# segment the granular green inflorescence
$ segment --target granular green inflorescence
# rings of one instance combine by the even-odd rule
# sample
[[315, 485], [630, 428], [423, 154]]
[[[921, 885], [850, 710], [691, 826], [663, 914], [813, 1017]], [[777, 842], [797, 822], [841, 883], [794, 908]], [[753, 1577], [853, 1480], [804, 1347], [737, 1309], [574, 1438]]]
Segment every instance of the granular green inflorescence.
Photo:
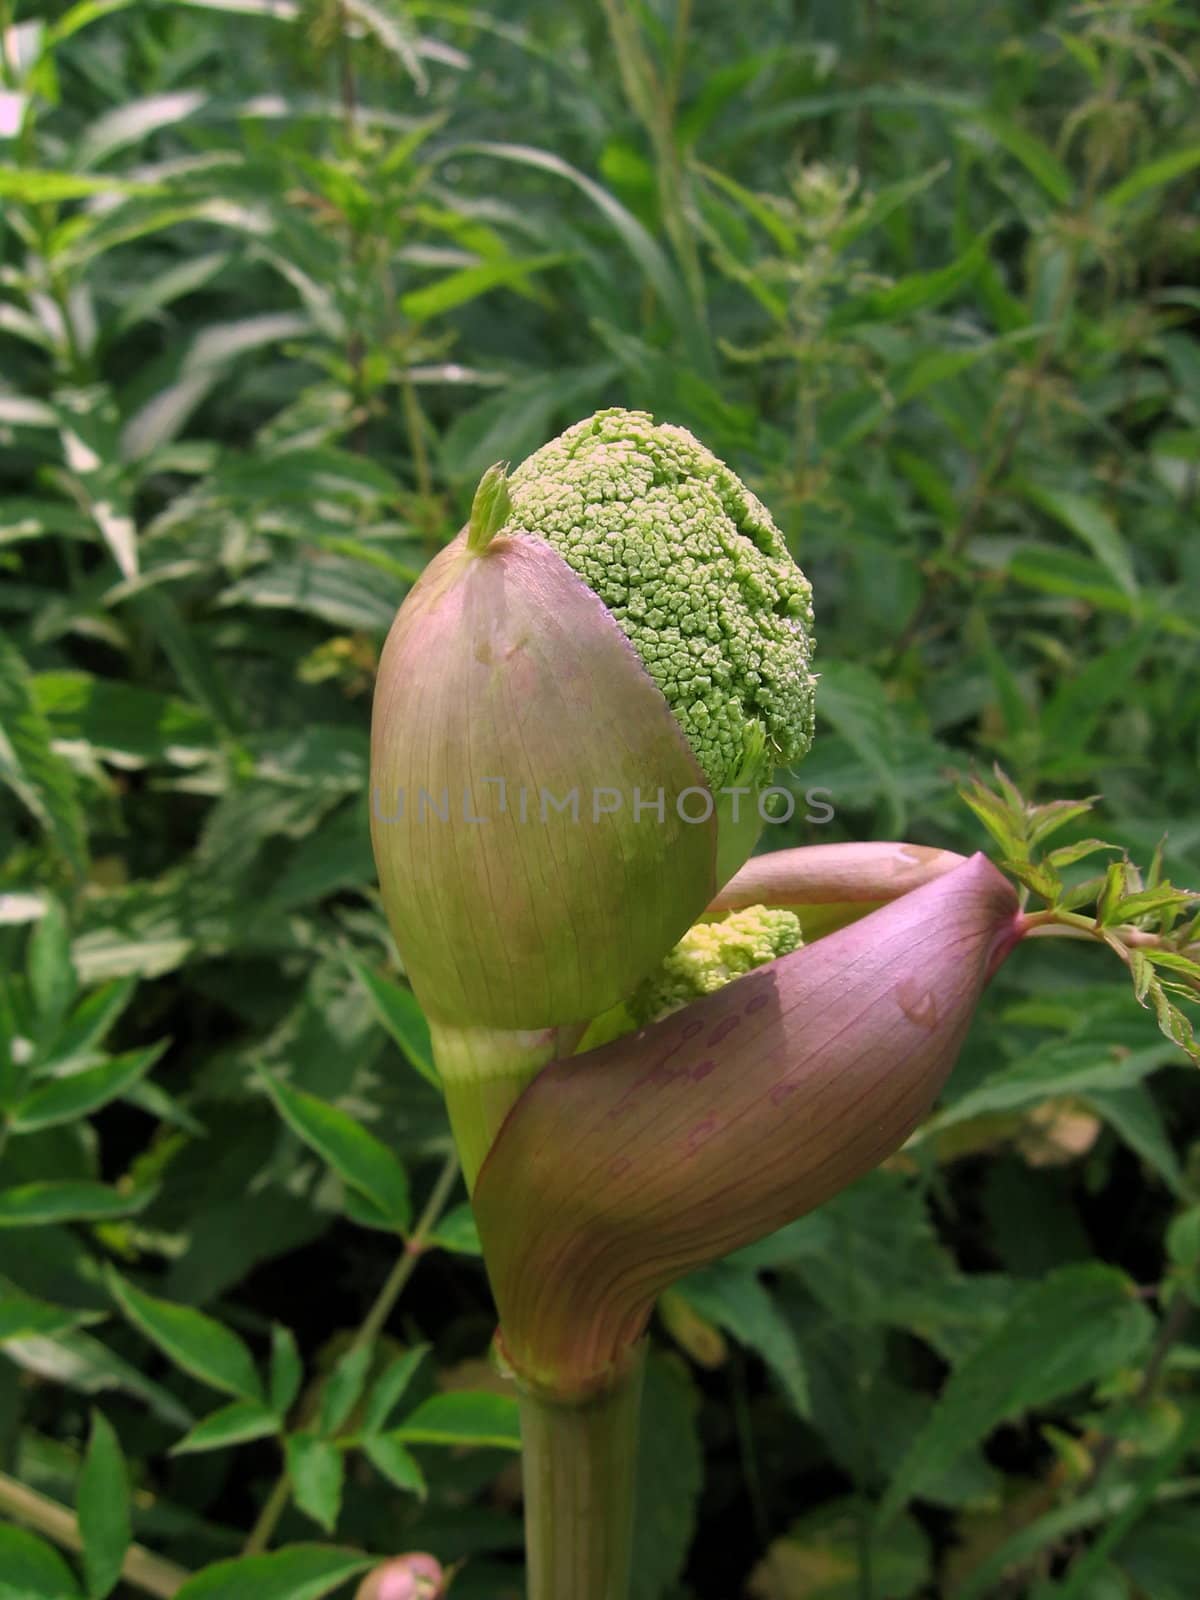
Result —
[[800, 921], [792, 911], [756, 905], [732, 912], [720, 919], [695, 924], [665, 959], [659, 972], [645, 982], [629, 1003], [629, 1011], [638, 1027], [657, 1020], [696, 999], [714, 993], [736, 979], [801, 947], [803, 941]]
[[655, 424], [648, 413], [610, 409], [575, 425], [530, 456], [507, 482], [512, 504], [503, 532], [532, 534], [547, 541], [605, 603], [665, 696], [713, 791], [738, 782], [765, 782], [772, 767], [793, 763], [808, 751], [813, 732], [812, 591], [766, 509], [729, 468], [681, 427]]

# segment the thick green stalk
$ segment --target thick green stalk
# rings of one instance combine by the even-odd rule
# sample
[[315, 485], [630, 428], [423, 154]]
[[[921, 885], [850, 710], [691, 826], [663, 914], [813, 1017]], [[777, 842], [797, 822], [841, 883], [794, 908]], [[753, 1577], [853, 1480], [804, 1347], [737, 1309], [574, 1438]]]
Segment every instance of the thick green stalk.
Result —
[[431, 1033], [435, 1059], [443, 1084], [447, 1108], [468, 1188], [472, 1192], [478, 1173], [496, 1135], [513, 1105], [541, 1068], [556, 1057], [571, 1054], [584, 1028], [517, 1031], [449, 1026], [431, 1019]]
[[639, 1416], [644, 1362], [644, 1342], [625, 1371], [612, 1386], [581, 1401], [569, 1402], [526, 1390], [520, 1394], [527, 1561], [527, 1600], [628, 1600], [632, 1551]]

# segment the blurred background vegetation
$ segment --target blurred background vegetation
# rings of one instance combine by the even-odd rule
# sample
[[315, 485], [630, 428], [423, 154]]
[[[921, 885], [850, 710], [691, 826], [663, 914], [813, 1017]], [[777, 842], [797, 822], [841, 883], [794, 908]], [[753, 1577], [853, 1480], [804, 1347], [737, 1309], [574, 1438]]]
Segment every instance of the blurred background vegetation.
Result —
[[[1200, 16], [1172, 0], [859, 1], [525, 0], [502, 8], [424, 0], [0, 0], [0, 1596], [171, 1594], [190, 1570], [185, 1596], [296, 1600], [348, 1592], [368, 1553], [427, 1547], [458, 1570], [455, 1600], [521, 1594], [513, 1403], [486, 1360], [493, 1319], [418, 1013], [388, 941], [366, 837], [367, 738], [373, 671], [392, 613], [421, 566], [459, 527], [478, 476], [603, 404], [633, 405], [694, 429], [771, 507], [816, 590], [822, 675], [817, 746], [790, 782], [831, 791], [835, 821], [773, 830], [770, 843], [895, 836], [967, 850], [985, 842], [955, 783], [997, 760], [1033, 798], [1103, 794], [1096, 828], [1144, 862], [1163, 838], [1173, 881], [1200, 885], [1200, 536]], [[636, 1600], [907, 1600], [908, 1596], [1194, 1600], [1198, 1590], [1200, 1121], [1190, 1068], [1092, 949], [1025, 948], [992, 990], [942, 1107], [900, 1158], [820, 1212], [663, 1299], [647, 1403]]]

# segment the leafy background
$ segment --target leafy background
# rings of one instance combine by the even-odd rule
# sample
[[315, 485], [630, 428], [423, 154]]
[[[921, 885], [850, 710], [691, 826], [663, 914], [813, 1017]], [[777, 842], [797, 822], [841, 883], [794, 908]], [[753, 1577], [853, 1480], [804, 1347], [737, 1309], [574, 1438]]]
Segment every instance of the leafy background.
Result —
[[[631, 404], [692, 427], [768, 501], [816, 588], [822, 653], [819, 743], [792, 782], [832, 792], [836, 821], [777, 830], [770, 843], [897, 836], [964, 849], [985, 841], [955, 782], [997, 759], [1034, 798], [1103, 793], [1103, 833], [1145, 860], [1163, 835], [1174, 882], [1200, 883], [1200, 540], [1195, 536], [1200, 447], [1200, 31], [1193, 8], [1166, 0], [1002, 0], [965, 9], [949, 0], [461, 4], [440, 0], [0, 1], [0, 1108], [0, 1594], [7, 1598], [160, 1594], [299, 1600], [348, 1591], [373, 1554], [427, 1547], [458, 1570], [455, 1600], [521, 1593], [514, 1403], [485, 1359], [493, 1321], [418, 1012], [393, 955], [372, 879], [365, 806], [370, 691], [381, 638], [412, 577], [460, 524], [477, 476], [602, 404]], [[942, 1107], [902, 1155], [819, 1213], [683, 1284], [661, 1302], [646, 1412], [636, 1600], [852, 1600], [1043, 1595], [1194, 1600], [1199, 1565], [1198, 1104], [1183, 1054], [1154, 1031], [1100, 952], [1044, 942], [1021, 950], [992, 989]]]

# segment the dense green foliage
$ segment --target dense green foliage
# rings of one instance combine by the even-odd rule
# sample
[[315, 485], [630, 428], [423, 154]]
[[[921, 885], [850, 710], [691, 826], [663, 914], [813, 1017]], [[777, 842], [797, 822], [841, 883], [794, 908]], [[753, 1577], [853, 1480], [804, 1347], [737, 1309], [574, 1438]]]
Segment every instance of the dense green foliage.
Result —
[[[494, 1323], [419, 1013], [396, 964], [374, 888], [366, 805], [369, 698], [380, 641], [412, 577], [461, 524], [479, 475], [602, 405], [631, 405], [694, 430], [767, 504], [814, 587], [819, 646], [816, 744], [794, 776], [797, 816], [766, 843], [901, 836], [963, 850], [988, 842], [955, 782], [997, 759], [1030, 797], [1105, 796], [1056, 846], [1099, 832], [1145, 863], [1164, 834], [1170, 879], [1200, 885], [1200, 537], [1200, 28], [1183, 0], [1010, 0], [989, 7], [665, 0], [472, 6], [441, 0], [0, 0], [0, 1597], [171, 1593], [180, 1573], [271, 1549], [188, 1582], [184, 1596], [292, 1600], [350, 1591], [365, 1556], [423, 1548], [461, 1566], [454, 1600], [520, 1595], [513, 1401], [485, 1359]], [[663, 1297], [647, 1391], [636, 1600], [905, 1600], [914, 1597], [1194, 1600], [1199, 1563], [1200, 1129], [1192, 1066], [1148, 1021], [1103, 950], [1029, 940], [992, 987], [942, 1106], [902, 1155], [829, 1206]], [[22, 1486], [77, 1511], [83, 1556], [60, 1556]], [[806, 823], [805, 791], [828, 790], [834, 821]]]

